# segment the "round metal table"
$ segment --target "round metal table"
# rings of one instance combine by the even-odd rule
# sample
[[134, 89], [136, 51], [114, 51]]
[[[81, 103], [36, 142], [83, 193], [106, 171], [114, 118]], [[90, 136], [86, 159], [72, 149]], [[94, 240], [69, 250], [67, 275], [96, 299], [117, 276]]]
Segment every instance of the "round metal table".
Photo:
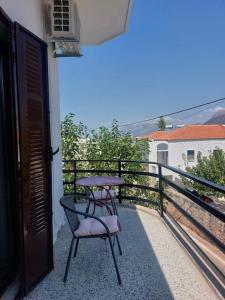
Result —
[[[124, 184], [125, 183], [123, 178], [114, 176], [92, 176], [90, 177], [86, 177], [76, 180], [76, 184], [80, 186], [84, 187], [89, 190], [89, 191], [92, 196], [93, 197], [89, 197], [89, 201], [86, 209], [86, 213], [88, 213], [90, 206], [91, 202], [95, 203], [94, 204], [93, 215], [95, 212], [95, 206], [97, 205], [102, 207], [104, 205], [111, 214], [113, 213], [111, 211], [107, 204], [102, 201], [105, 200], [110, 200], [111, 202], [114, 214], [118, 215], [116, 207], [116, 205], [110, 192], [111, 188], [114, 186], [119, 186]], [[102, 189], [106, 191], [107, 195], [107, 197], [103, 199], [95, 199], [94, 190], [93, 192], [93, 187], [97, 187]]]

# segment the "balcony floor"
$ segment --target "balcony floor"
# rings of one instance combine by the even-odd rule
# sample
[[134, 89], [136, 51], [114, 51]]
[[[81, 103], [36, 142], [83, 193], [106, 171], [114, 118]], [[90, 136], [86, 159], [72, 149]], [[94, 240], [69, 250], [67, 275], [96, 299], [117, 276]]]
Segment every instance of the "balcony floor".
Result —
[[103, 240], [99, 239], [89, 239], [80, 241], [77, 257], [71, 260], [67, 283], [65, 285], [62, 280], [65, 268], [71, 236], [68, 226], [64, 226], [60, 232], [55, 247], [55, 268], [25, 299], [45, 300], [52, 299], [63, 299], [67, 300], [74, 299], [90, 300], [111, 299], [147, 299], [183, 299], [201, 299], [208, 300], [218, 299], [214, 291], [208, 284], [200, 272], [158, 216], [154, 213], [149, 213], [138, 208], [134, 209], [123, 207], [119, 207], [119, 216], [122, 227], [120, 238], [123, 253], [120, 257], [116, 247], [117, 259], [122, 280], [122, 286], [118, 285], [111, 255], [109, 251], [109, 245], [107, 245], [108, 252], [105, 251], [105, 244]]

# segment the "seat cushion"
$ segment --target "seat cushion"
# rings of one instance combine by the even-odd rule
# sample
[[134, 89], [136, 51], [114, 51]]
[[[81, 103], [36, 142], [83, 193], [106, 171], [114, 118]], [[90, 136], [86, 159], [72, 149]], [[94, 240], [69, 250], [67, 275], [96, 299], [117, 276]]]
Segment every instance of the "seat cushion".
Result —
[[[106, 199], [110, 199], [108, 192], [105, 190], [98, 190], [100, 191], [95, 191], [93, 192], [94, 196], [94, 199], [97, 200]], [[110, 195], [112, 198], [116, 196], [114, 195], [116, 195], [114, 190], [109, 190]], [[89, 197], [92, 199], [93, 199], [93, 196], [91, 192]]]
[[[80, 221], [79, 227], [74, 233], [76, 237], [88, 236], [105, 234], [107, 233], [105, 228], [100, 222], [93, 218], [86, 218]], [[119, 231], [119, 229], [117, 217], [116, 215], [110, 215], [112, 216], [108, 216], [100, 217], [100, 218], [105, 224], [108, 228], [110, 232], [111, 233], [115, 233]]]

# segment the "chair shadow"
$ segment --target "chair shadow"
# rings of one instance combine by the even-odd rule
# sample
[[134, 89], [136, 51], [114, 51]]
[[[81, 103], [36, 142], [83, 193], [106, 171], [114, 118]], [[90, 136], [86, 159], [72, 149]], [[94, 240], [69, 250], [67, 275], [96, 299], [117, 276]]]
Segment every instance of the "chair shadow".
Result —
[[[115, 271], [109, 245], [105, 245], [105, 241], [101, 239], [86, 239], [80, 241], [76, 259], [72, 259], [66, 284], [62, 282], [71, 236], [68, 226], [64, 226], [60, 232], [58, 239], [55, 245], [55, 268], [46, 278], [30, 295], [27, 299], [50, 299], [54, 297], [57, 299], [83, 299], [165, 299], [174, 299], [169, 286], [156, 256], [148, 235], [142, 221], [137, 211], [129, 208], [121, 207], [119, 210], [119, 217], [122, 227], [122, 231], [119, 235], [123, 253], [121, 257], [115, 243], [115, 251], [122, 281], [122, 286], [118, 285]], [[157, 218], [148, 214], [148, 218]]]

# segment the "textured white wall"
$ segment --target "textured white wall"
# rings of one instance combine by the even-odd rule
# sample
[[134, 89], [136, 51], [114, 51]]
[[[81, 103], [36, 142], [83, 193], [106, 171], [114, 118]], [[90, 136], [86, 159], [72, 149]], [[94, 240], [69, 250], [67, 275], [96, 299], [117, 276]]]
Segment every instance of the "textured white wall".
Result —
[[15, 21], [19, 23], [28, 29], [39, 37], [43, 39], [44, 35], [43, 19], [42, 2], [41, 0], [0, 0], [0, 5], [11, 19], [13, 21]]
[[[59, 198], [63, 195], [62, 174], [61, 140], [60, 129], [60, 107], [59, 90], [58, 75], [57, 60], [52, 57], [52, 50], [50, 45], [48, 49], [49, 71], [49, 89], [51, 133], [51, 142], [54, 151], [60, 145], [60, 152], [54, 157], [54, 161], [52, 163], [52, 186], [53, 208], [53, 240], [55, 241], [57, 237], [57, 233], [64, 221], [64, 216], [63, 211], [59, 204]], [[16, 21], [42, 39], [45, 38], [42, 0], [0, 0], [0, 5], [12, 21]]]
[[62, 164], [61, 141], [60, 116], [60, 101], [59, 92], [58, 71], [58, 67], [57, 60], [52, 57], [52, 51], [51, 47], [48, 48], [49, 56], [49, 86], [50, 108], [50, 114], [51, 136], [51, 144], [54, 152], [59, 146], [60, 150], [53, 158], [52, 167], [52, 186], [53, 208], [53, 241], [57, 240], [57, 235], [58, 231], [63, 223], [65, 222], [63, 210], [59, 203], [60, 198], [63, 194], [62, 173]]
[[[199, 151], [201, 152], [203, 156], [209, 156], [211, 150], [212, 152], [217, 147], [224, 150], [225, 152], [225, 138], [224, 140], [220, 139], [214, 140], [208, 140], [186, 141], [177, 141], [169, 142], [169, 165], [185, 170], [186, 166], [187, 166], [191, 167], [196, 165], [197, 161], [197, 155]], [[195, 152], [195, 160], [192, 162], [187, 162], [185, 165], [185, 161], [182, 157], [183, 153], [187, 158], [187, 150], [194, 150]]]
[[149, 161], [156, 162], [157, 162], [157, 141], [151, 141], [149, 142], [150, 152], [149, 157]]
[[[209, 156], [210, 151], [213, 151], [217, 147], [225, 151], [225, 139], [215, 139], [213, 140], [199, 140], [169, 141], [168, 144], [168, 165], [185, 170], [187, 166], [191, 167], [197, 164], [197, 155], [200, 150], [203, 156]], [[153, 141], [149, 143], [151, 152], [150, 151], [149, 160], [152, 161], [157, 161], [157, 145], [161, 143], [167, 143], [166, 141]], [[187, 150], [195, 150], [195, 161], [186, 163], [183, 158], [184, 154], [187, 158]], [[175, 175], [172, 172], [164, 170], [164, 175]]]

